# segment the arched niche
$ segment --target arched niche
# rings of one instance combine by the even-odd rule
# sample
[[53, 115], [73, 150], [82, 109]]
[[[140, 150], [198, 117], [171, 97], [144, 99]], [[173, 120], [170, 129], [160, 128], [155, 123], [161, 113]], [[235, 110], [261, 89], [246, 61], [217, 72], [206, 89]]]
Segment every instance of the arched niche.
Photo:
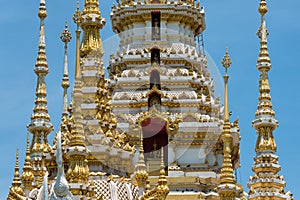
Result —
[[161, 90], [161, 85], [160, 76], [160, 72], [157, 70], [155, 69], [151, 71], [150, 76], [150, 90], [154, 88], [152, 87], [155, 86], [157, 87], [157, 89]]
[[146, 164], [148, 169], [148, 173], [151, 175], [159, 175], [160, 166], [162, 155], [162, 151], [163, 153], [163, 159], [166, 170], [167, 172], [168, 160], [168, 142], [167, 123], [164, 119], [157, 117], [150, 117], [146, 119], [141, 123], [143, 136], [143, 144], [145, 159]]
[[149, 94], [148, 99], [148, 110], [155, 108], [156, 110], [161, 111], [161, 95], [156, 92], [153, 92]]

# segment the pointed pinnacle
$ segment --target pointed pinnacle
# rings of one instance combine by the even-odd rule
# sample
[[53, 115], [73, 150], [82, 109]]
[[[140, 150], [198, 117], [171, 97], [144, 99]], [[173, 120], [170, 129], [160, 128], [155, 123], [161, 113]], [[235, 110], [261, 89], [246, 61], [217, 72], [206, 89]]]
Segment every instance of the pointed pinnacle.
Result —
[[60, 37], [60, 40], [61, 38], [62, 42], [67, 43], [69, 43], [72, 38], [72, 36], [68, 28], [68, 24], [67, 19], [65, 23], [65, 28]]
[[261, 15], [263, 16], [268, 12], [268, 8], [267, 5], [266, 0], [261, 0], [260, 5], [258, 10]]
[[77, 23], [77, 29], [78, 29], [82, 22], [82, 16], [80, 10], [79, 1], [77, 0], [76, 6], [76, 10], [73, 16], [73, 20], [76, 25]]
[[232, 62], [229, 55], [228, 48], [227, 46], [226, 48], [226, 52], [222, 60], [222, 64], [226, 71], [226, 73], [227, 75], [227, 71], [230, 66], [231, 66]]

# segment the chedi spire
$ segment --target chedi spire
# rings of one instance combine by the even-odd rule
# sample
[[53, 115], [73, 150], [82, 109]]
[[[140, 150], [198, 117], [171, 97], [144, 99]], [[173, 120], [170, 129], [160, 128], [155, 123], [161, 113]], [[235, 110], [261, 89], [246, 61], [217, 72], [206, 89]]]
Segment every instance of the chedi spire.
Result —
[[31, 121], [27, 128], [29, 132], [33, 135], [32, 140], [30, 151], [31, 159], [34, 159], [33, 165], [36, 184], [37, 186], [41, 186], [43, 181], [43, 177], [45, 170], [42, 163], [43, 152], [50, 152], [51, 149], [47, 138], [48, 134], [53, 130], [53, 126], [50, 122], [50, 117], [48, 113], [47, 101], [46, 97], [47, 95], [45, 78], [49, 71], [48, 65], [46, 57], [46, 51], [45, 32], [45, 28], [44, 21], [47, 16], [45, 0], [40, 0], [40, 5], [38, 15], [40, 19], [40, 34], [39, 39], [38, 54], [37, 59], [34, 70], [37, 76], [36, 96], [34, 109], [31, 117]]
[[281, 166], [279, 165], [278, 158], [276, 154], [277, 149], [274, 137], [272, 132], [278, 127], [278, 122], [275, 118], [275, 113], [272, 107], [270, 91], [270, 87], [268, 73], [272, 66], [270, 60], [268, 51], [267, 40], [268, 33], [266, 25], [265, 15], [268, 10], [266, 0], [261, 0], [258, 11], [261, 15], [261, 25], [257, 33], [260, 40], [260, 48], [259, 57], [257, 61], [257, 68], [260, 72], [259, 89], [259, 94], [257, 110], [255, 115], [255, 119], [252, 124], [258, 135], [255, 148], [256, 154], [253, 167], [254, 176], [250, 178], [248, 183], [249, 191], [249, 200], [256, 199], [292, 199], [291, 193], [286, 193], [285, 188], [286, 183], [285, 182], [283, 176], [279, 176], [278, 172], [280, 171]]
[[24, 193], [22, 186], [21, 188], [22, 183], [20, 178], [19, 169], [19, 159], [18, 161], [19, 155], [18, 150], [17, 148], [16, 155], [16, 160], [14, 176], [11, 187], [10, 188], [9, 193], [7, 199], [8, 200], [13, 200], [18, 199], [23, 197]]
[[229, 67], [231, 66], [232, 62], [229, 56], [228, 49], [227, 47], [226, 49], [226, 53], [222, 61], [222, 64], [225, 69], [226, 73], [224, 76], [225, 89], [224, 96], [225, 106], [224, 104], [225, 110], [224, 124], [223, 129], [221, 135], [221, 139], [223, 143], [223, 155], [224, 155], [220, 178], [220, 183], [217, 188], [217, 190], [221, 200], [233, 200], [237, 197], [239, 197], [239, 195], [242, 191], [242, 188], [237, 184], [233, 173], [234, 169], [232, 163], [232, 158], [231, 154], [233, 149], [233, 137], [231, 131], [231, 127], [229, 114], [228, 97], [228, 84], [229, 76], [227, 73]]

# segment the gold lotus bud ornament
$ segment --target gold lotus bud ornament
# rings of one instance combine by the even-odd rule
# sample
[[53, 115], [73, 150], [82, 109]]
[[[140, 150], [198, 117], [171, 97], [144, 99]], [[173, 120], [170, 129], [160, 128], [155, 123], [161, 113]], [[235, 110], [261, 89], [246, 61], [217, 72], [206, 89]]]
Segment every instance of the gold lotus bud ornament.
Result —
[[73, 20], [76, 25], [77, 23], [78, 28], [80, 26], [83, 20], [81, 13], [79, 9], [79, 2], [77, 1], [76, 11], [75, 12], [73, 16]]
[[231, 66], [232, 62], [229, 55], [228, 51], [228, 47], [226, 47], [226, 51], [225, 55], [222, 60], [222, 64], [225, 69], [227, 75], [228, 68]]

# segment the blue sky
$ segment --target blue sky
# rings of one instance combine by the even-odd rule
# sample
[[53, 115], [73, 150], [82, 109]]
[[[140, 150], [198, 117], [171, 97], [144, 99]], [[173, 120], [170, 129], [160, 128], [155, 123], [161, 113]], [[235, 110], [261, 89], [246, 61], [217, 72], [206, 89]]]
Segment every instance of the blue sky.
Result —
[[[39, 0], [34, 1], [0, 1], [0, 24], [1, 28], [0, 39], [0, 65], [1, 69], [0, 90], [2, 96], [0, 105], [1, 121], [1, 133], [0, 150], [1, 154], [0, 177], [0, 199], [5, 199], [12, 180], [16, 148], [20, 148], [20, 165], [23, 166], [27, 130], [26, 125], [30, 122], [35, 95], [36, 77], [33, 71], [37, 53], [39, 22], [37, 14]], [[229, 0], [225, 1], [211, 0], [203, 0], [202, 4], [206, 10], [207, 29], [204, 34], [206, 49], [219, 67], [224, 54], [226, 45], [228, 44], [233, 64], [229, 70], [230, 76], [230, 95], [229, 99], [230, 109], [233, 113], [232, 120], [239, 116], [242, 139], [241, 144], [241, 168], [238, 172], [238, 180], [247, 189], [246, 184], [250, 175], [252, 175], [251, 167], [253, 163], [254, 149], [256, 138], [255, 130], [250, 126], [256, 109], [258, 93], [258, 78], [259, 74], [255, 67], [259, 48], [259, 43], [256, 32], [260, 24], [260, 18], [257, 11], [259, 0], [253, 1]], [[281, 173], [287, 182], [287, 188], [293, 192], [296, 199], [300, 198], [299, 172], [300, 157], [297, 153], [300, 139], [299, 128], [298, 128], [300, 108], [299, 104], [300, 96], [298, 85], [300, 68], [298, 59], [300, 55], [300, 25], [298, 21], [300, 17], [298, 10], [300, 6], [300, 2], [295, 0], [288, 0], [283, 2], [275, 1], [268, 1], [269, 9], [267, 16], [267, 25], [270, 33], [269, 40], [269, 51], [273, 66], [270, 75], [270, 79], [272, 100], [280, 126], [274, 133], [278, 148], [278, 153], [282, 167]], [[46, 21], [46, 32], [47, 54], [50, 72], [46, 79], [47, 83], [49, 112], [53, 123], [57, 131], [62, 109], [62, 97], [61, 82], [63, 67], [63, 45], [59, 38], [60, 34], [64, 27], [65, 18], [70, 21], [70, 28], [74, 36], [74, 26], [71, 21], [75, 6], [75, 1], [52, 0], [47, 2], [48, 17]], [[113, 35], [110, 24], [109, 17], [112, 1], [100, 1], [102, 16], [106, 18], [108, 23], [101, 32], [102, 40], [107, 40]], [[70, 75], [74, 74], [74, 39], [70, 43]]]

